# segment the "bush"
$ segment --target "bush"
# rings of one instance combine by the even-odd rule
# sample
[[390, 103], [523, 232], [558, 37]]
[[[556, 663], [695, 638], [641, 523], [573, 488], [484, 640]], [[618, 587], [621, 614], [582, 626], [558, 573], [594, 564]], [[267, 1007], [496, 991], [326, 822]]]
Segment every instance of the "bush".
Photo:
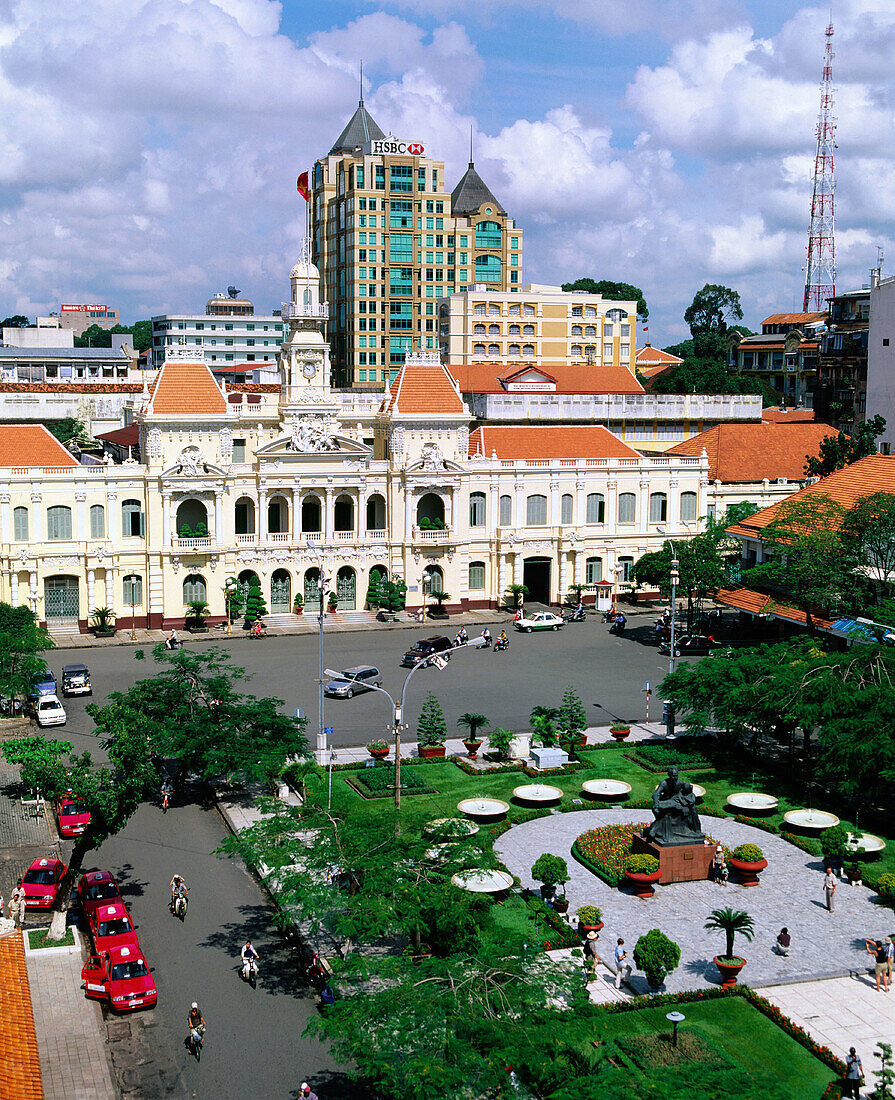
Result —
[[421, 710], [417, 728], [418, 736], [418, 743], [423, 746], [441, 746], [445, 744], [447, 733], [444, 715], [438, 699], [430, 691], [427, 695]]
[[681, 954], [681, 948], [657, 929], [653, 929], [639, 938], [634, 948], [633, 955], [637, 967], [645, 973], [651, 986], [660, 986], [667, 975], [678, 966]]
[[576, 911], [576, 915], [581, 923], [587, 925], [596, 925], [602, 921], [602, 910], [598, 907], [591, 905], [586, 905], [579, 907]]
[[743, 844], [736, 847], [733, 851], [733, 857], [744, 862], [751, 862], [755, 863], [760, 862], [764, 859], [763, 852], [759, 846], [752, 844]]
[[533, 879], [542, 883], [547, 886], [553, 886], [569, 882], [569, 875], [567, 863], [564, 858], [548, 853], [544, 853], [537, 858], [531, 869], [531, 874]]
[[646, 854], [636, 854], [628, 857], [625, 861], [625, 872], [650, 875], [656, 873], [659, 869], [659, 862], [656, 857]]
[[253, 622], [258, 619], [262, 618], [268, 614], [268, 610], [260, 585], [259, 579], [255, 576], [253, 578], [246, 597], [245, 604], [245, 618], [247, 622]]
[[[353, 782], [374, 797], [388, 797], [394, 792], [395, 773], [393, 767], [366, 768], [353, 776]], [[423, 779], [402, 767], [401, 772], [401, 791], [414, 794], [430, 793], [434, 789]]]
[[827, 830], [821, 835], [820, 842], [822, 855], [830, 859], [842, 860], [847, 854], [848, 831], [840, 824]]
[[874, 887], [882, 897], [888, 901], [895, 901], [895, 873], [887, 872], [880, 875], [876, 880]]
[[384, 739], [380, 738], [370, 740], [366, 743], [366, 747], [369, 751], [374, 752], [387, 751], [390, 747], [388, 742]]
[[707, 749], [700, 740], [681, 738], [679, 743], [673, 747], [668, 745], [654, 745], [638, 747], [635, 754], [636, 762], [645, 764], [649, 769], [662, 770], [671, 766], [677, 766], [682, 769], [707, 768], [712, 766]]
[[488, 740], [489, 748], [500, 760], [504, 761], [509, 759], [509, 752], [510, 746], [515, 736], [513, 732], [502, 727], [497, 727], [488, 733]]

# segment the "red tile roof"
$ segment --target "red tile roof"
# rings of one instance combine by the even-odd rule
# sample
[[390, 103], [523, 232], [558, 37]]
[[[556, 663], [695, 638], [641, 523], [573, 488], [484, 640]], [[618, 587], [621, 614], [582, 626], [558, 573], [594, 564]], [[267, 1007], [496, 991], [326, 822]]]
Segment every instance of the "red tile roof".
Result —
[[798, 422], [794, 423], [761, 421], [753, 423], [720, 423], [670, 448], [667, 453], [698, 456], [705, 450], [709, 458], [709, 479], [732, 483], [779, 479], [805, 480], [804, 468], [807, 455], [817, 455], [821, 440], [832, 432], [832, 427], [823, 424]]
[[401, 414], [421, 415], [454, 415], [465, 413], [465, 407], [456, 386], [455, 381], [441, 363], [411, 356], [407, 360], [392, 384], [380, 410]]
[[482, 454], [490, 458], [494, 451], [499, 459], [541, 459], [640, 458], [639, 453], [620, 440], [601, 425], [546, 425], [534, 426], [512, 425], [488, 425], [477, 428], [469, 434], [469, 455]]
[[635, 363], [640, 368], [662, 365], [668, 366], [680, 364], [683, 359], [665, 351], [654, 347], [648, 343], [643, 347], [637, 350], [635, 356]]
[[43, 1092], [38, 1048], [31, 1001], [29, 979], [25, 960], [22, 932], [18, 930], [0, 940], [0, 1043], [0, 1072], [2, 1076], [2, 1095], [22, 1100], [43, 1100]]
[[225, 382], [225, 388], [227, 392], [244, 393], [279, 393], [281, 389], [280, 383], [237, 383]]
[[[807, 625], [807, 616], [806, 611], [776, 602], [771, 596], [743, 587], [732, 589], [720, 589], [713, 598], [718, 602], [730, 607], [756, 614], [772, 615], [777, 618], [801, 625]], [[832, 625], [831, 621], [812, 614], [812, 623], [823, 629], [827, 629]]]
[[119, 393], [140, 393], [142, 389], [142, 383], [104, 382], [39, 383], [21, 382], [0, 382], [0, 393], [22, 393], [26, 392], [39, 393], [83, 393], [96, 394]]
[[768, 317], [761, 322], [762, 325], [778, 324], [807, 324], [826, 319], [826, 312], [798, 312], [800, 313], [778, 314], [772, 315]]
[[[612, 365], [598, 366], [586, 364], [553, 363], [546, 365], [531, 363], [495, 364], [489, 363], [450, 364], [447, 369], [457, 382], [462, 393], [507, 393], [506, 381], [527, 371], [533, 371], [543, 374], [555, 384], [552, 392], [573, 394], [622, 393], [644, 393], [643, 388], [631, 372], [622, 366]], [[509, 392], [527, 392], [522, 390]]]
[[[827, 496], [846, 508], [850, 508], [861, 498], [879, 492], [895, 493], [895, 456], [872, 455], [858, 461], [799, 491], [786, 499], [791, 500], [810, 494]], [[761, 538], [761, 530], [776, 518], [782, 501], [754, 514], [728, 529], [730, 533], [751, 538]]]
[[26, 424], [2, 424], [0, 428], [0, 467], [76, 467], [80, 464], [43, 425]]
[[147, 412], [163, 415], [222, 415], [227, 413], [226, 401], [208, 366], [203, 362], [178, 363], [167, 359], [161, 368], [153, 386]]
[[[783, 423], [814, 422], [816, 417], [814, 409], [785, 409], [770, 407], [762, 410], [762, 419], [769, 422]], [[829, 432], [833, 434], [834, 430], [830, 425]]]

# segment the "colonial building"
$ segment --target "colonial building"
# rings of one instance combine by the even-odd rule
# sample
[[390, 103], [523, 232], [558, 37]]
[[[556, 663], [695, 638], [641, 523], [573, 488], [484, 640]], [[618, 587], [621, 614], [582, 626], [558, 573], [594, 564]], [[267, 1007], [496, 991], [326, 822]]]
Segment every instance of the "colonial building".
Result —
[[43, 428], [0, 425], [0, 598], [30, 605], [55, 632], [85, 630], [94, 607], [113, 608], [120, 627], [180, 625], [190, 600], [207, 600], [213, 621], [225, 618], [224, 588], [230, 577], [244, 585], [257, 573], [272, 614], [290, 613], [297, 592], [311, 608], [318, 602], [321, 573], [335, 593], [341, 610], [363, 609], [372, 571], [406, 581], [409, 607], [421, 605], [426, 590], [449, 591], [448, 607], [495, 607], [511, 583], [527, 583], [533, 598], [556, 603], [574, 583], [624, 580], [635, 560], [671, 535], [685, 537], [706, 513], [708, 461], [704, 456], [644, 456], [599, 425], [473, 425], [456, 382], [433, 351], [410, 354], [378, 406], [362, 416], [330, 389], [329, 349], [320, 332], [319, 271], [305, 258], [292, 270], [287, 337], [281, 350], [279, 387], [218, 384], [200, 347], [172, 344], [152, 385], [135, 396], [131, 416], [138, 429], [137, 459], [89, 467], [79, 465]]

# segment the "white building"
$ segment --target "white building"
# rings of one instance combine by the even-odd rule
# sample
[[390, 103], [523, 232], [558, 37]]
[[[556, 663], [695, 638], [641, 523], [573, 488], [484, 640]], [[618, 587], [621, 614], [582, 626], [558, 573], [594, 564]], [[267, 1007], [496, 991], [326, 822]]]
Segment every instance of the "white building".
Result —
[[875, 280], [870, 292], [870, 312], [868, 342], [866, 419], [881, 414], [887, 421], [886, 429], [878, 442], [879, 451], [884, 454], [895, 454], [895, 276], [883, 279]]
[[152, 342], [149, 352], [150, 366], [160, 367], [173, 347], [202, 348], [205, 362], [211, 366], [247, 365], [246, 369], [269, 367], [274, 370], [285, 329], [284, 321], [278, 312], [265, 315], [254, 314], [254, 305], [248, 300], [217, 294], [206, 303], [206, 312], [201, 315], [159, 315], [151, 318]]

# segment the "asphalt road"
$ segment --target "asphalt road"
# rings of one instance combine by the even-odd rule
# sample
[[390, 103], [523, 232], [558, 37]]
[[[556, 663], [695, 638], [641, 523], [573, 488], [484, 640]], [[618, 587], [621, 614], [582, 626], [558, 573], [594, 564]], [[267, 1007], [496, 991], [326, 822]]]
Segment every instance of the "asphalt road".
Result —
[[[414, 724], [427, 691], [434, 692], [442, 704], [449, 732], [456, 729], [456, 717], [468, 710], [485, 714], [494, 725], [527, 729], [529, 713], [535, 705], [557, 705], [567, 685], [572, 684], [586, 704], [591, 724], [606, 725], [613, 715], [630, 722], [645, 719], [643, 686], [648, 679], [654, 685], [650, 719], [661, 717], [661, 703], [656, 692], [668, 669], [667, 659], [658, 654], [649, 616], [630, 619], [625, 636], [617, 638], [593, 615], [584, 623], [567, 625], [560, 631], [526, 635], [510, 630], [510, 649], [500, 653], [470, 650], [455, 655], [443, 672], [430, 667], [415, 674], [409, 686], [405, 722], [411, 726], [406, 736], [414, 740]], [[255, 695], [271, 695], [283, 700], [288, 710], [301, 706], [309, 718], [308, 732], [312, 747], [317, 726], [317, 641], [314, 636], [273, 636], [254, 642], [242, 636], [186, 643], [199, 650], [217, 644], [232, 653], [233, 660], [251, 675], [245, 689]], [[431, 624], [425, 628], [331, 633], [324, 636], [324, 667], [337, 669], [373, 663], [383, 672], [383, 687], [394, 695], [399, 694], [408, 671], [400, 667], [401, 654], [418, 638], [440, 633]], [[137, 662], [131, 645], [63, 651], [49, 655], [51, 668], [58, 674], [63, 663], [82, 661], [91, 669], [95, 701], [101, 701], [109, 691], [124, 688], [138, 679], [154, 675], [152, 656]], [[362, 744], [372, 737], [381, 736], [391, 721], [391, 707], [385, 695], [369, 692], [351, 699], [326, 699], [324, 723], [335, 730], [330, 742], [337, 747]], [[92, 725], [84, 713], [84, 698], [65, 700], [69, 721], [64, 736], [88, 731]], [[96, 747], [90, 738], [82, 747]], [[453, 637], [455, 627], [444, 631]]]

